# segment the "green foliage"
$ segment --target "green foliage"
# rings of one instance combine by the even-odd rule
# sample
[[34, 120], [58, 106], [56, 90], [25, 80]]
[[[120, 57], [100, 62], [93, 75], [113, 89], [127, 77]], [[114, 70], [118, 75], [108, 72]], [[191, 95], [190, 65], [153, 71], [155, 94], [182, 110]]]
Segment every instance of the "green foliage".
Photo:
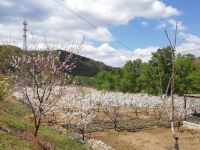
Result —
[[26, 150], [30, 150], [32, 149], [30, 144], [24, 139], [18, 136], [10, 135], [8, 133], [2, 132], [0, 130], [0, 150], [23, 150], [21, 149]]
[[4, 91], [4, 84], [1, 80], [0, 82], [0, 101], [3, 100], [4, 97], [6, 93]]
[[[149, 84], [154, 88], [154, 89], [153, 93], [156, 94], [159, 92], [158, 87], [162, 86], [162, 91], [164, 94], [166, 90], [171, 77], [172, 71], [172, 59], [171, 48], [169, 47], [165, 47], [167, 48], [159, 49], [156, 52], [152, 53], [152, 57], [150, 61], [149, 62], [151, 69], [151, 77], [149, 77], [149, 78], [154, 81]], [[161, 84], [160, 82], [161, 80]]]
[[10, 65], [11, 56], [10, 58], [11, 53], [13, 55], [17, 55], [21, 53], [22, 52], [20, 48], [10, 45], [0, 45], [0, 73], [3, 73], [4, 74], [9, 72], [10, 71], [8, 70], [13, 68]]
[[186, 75], [186, 78], [190, 84], [189, 84], [188, 88], [187, 86], [189, 92], [187, 93], [192, 93], [199, 94], [200, 92], [200, 59], [199, 59], [195, 61], [194, 61], [192, 65], [193, 67], [191, 68], [193, 68], [190, 73], [189, 72], [187, 77]]
[[0, 74], [0, 100], [3, 100], [6, 94], [9, 94], [9, 92], [11, 88], [11, 84], [7, 77], [3, 75]]
[[76, 149], [81, 150], [86, 150], [86, 149], [82, 144], [75, 140], [73, 140], [69, 138], [64, 135], [60, 134], [58, 134], [58, 132], [53, 129], [47, 129], [47, 128], [42, 126], [39, 131], [39, 134], [42, 139], [51, 143], [52, 147], [56, 149], [68, 150], [72, 150]]
[[192, 83], [189, 78], [188, 78], [191, 72], [195, 69], [194, 66], [193, 61], [193, 57], [189, 56], [184, 56], [178, 55], [177, 59], [176, 60], [176, 83], [177, 87], [176, 89], [177, 93], [183, 93], [181, 94], [188, 93], [189, 91], [189, 87], [193, 86], [192, 85]]
[[103, 71], [98, 74], [97, 75], [95, 79], [94, 78], [94, 83], [95, 83], [98, 89], [113, 90], [114, 90], [115, 85], [114, 83], [114, 79], [111, 73], [106, 71]]
[[[152, 57], [148, 63], [142, 63], [140, 59], [132, 61], [128, 61], [122, 68], [118, 69], [112, 74], [107, 72], [101, 72], [94, 78], [96, 87], [99, 89], [127, 92], [135, 93], [140, 92], [144, 92], [155, 95], [159, 94], [161, 88], [163, 93], [165, 93], [167, 87], [171, 77], [172, 71], [172, 58], [170, 46], [165, 48], [159, 49], [156, 52], [152, 53]], [[200, 59], [195, 58], [191, 55], [178, 55], [176, 59], [176, 82], [175, 89], [176, 93], [180, 95], [185, 94], [200, 93]], [[105, 85], [112, 85], [106, 87]]]
[[141, 75], [139, 76], [137, 80], [140, 91], [151, 94], [155, 94], [157, 93], [156, 88], [156, 84], [155, 80], [156, 81], [153, 76], [151, 65], [148, 63], [143, 63], [141, 67]]

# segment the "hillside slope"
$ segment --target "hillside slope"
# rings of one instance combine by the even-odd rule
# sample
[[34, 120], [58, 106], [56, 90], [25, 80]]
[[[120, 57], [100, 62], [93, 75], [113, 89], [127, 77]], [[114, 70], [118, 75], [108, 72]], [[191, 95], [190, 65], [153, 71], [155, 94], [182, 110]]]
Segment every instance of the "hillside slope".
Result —
[[52, 149], [67, 150], [86, 150], [86, 146], [76, 141], [68, 138], [66, 135], [58, 133], [57, 131], [49, 127], [41, 126], [40, 130], [39, 131], [39, 144], [37, 144], [36, 139], [34, 139], [32, 132], [34, 131], [34, 127], [33, 123], [26, 120], [24, 116], [30, 115], [30, 112], [26, 109], [27, 108], [17, 101], [13, 100], [1, 100], [0, 103], [0, 150], [22, 150], [43, 149], [43, 145], [47, 143], [51, 146]]
[[[94, 76], [101, 71], [111, 71], [115, 68], [105, 65], [104, 63], [87, 58], [76, 54], [73, 54], [77, 61], [76, 64], [76, 68], [72, 71], [72, 75], [77, 76], [81, 76], [92, 77]], [[4, 46], [0, 45], [0, 74], [3, 73], [7, 73], [9, 68], [9, 59], [11, 54], [16, 54], [20, 55], [20, 54], [24, 53], [21, 49], [15, 46], [7, 45], [9, 46]], [[69, 54], [69, 52], [61, 50], [58, 51], [61, 51], [60, 56], [61, 60], [63, 57], [61, 56], [65, 56], [67, 54]], [[47, 51], [40, 51], [41, 53], [45, 53]]]

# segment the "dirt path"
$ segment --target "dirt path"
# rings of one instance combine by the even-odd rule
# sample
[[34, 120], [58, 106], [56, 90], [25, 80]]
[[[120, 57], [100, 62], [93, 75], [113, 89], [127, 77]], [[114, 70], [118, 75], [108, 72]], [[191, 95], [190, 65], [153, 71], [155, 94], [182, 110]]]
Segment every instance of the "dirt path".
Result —
[[[138, 132], [117, 132], [113, 130], [109, 130], [105, 132], [100, 132], [92, 133], [88, 135], [91, 138], [96, 138], [101, 140], [105, 142], [113, 148], [117, 150], [170, 150], [171, 146], [171, 134], [170, 129], [162, 128], [155, 128], [147, 130]], [[198, 132], [194, 132], [184, 131], [184, 133], [182, 129], [182, 132], [178, 132], [179, 137], [180, 149], [183, 150], [200, 150], [200, 133]]]

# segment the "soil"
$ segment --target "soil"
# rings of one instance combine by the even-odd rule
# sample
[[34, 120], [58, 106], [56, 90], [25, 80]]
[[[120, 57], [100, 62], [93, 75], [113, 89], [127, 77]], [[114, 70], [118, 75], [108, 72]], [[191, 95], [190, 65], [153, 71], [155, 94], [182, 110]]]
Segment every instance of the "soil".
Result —
[[[91, 133], [86, 136], [89, 138], [95, 138], [103, 141], [116, 150], [171, 150], [172, 140], [171, 130], [168, 128], [160, 128], [154, 127], [143, 131], [135, 132], [125, 132], [127, 131], [122, 132], [111, 130], [107, 130], [103, 132], [99, 132]], [[200, 150], [200, 132], [196, 131], [187, 130], [182, 128], [181, 130], [176, 132], [179, 138], [179, 146], [181, 150]]]

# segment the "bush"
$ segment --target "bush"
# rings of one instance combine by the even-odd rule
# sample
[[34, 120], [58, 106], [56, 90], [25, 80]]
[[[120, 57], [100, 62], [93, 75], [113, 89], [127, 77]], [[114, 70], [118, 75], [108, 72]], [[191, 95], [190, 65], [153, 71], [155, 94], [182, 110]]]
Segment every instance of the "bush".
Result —
[[0, 100], [4, 100], [3, 99], [5, 95], [4, 85], [3, 81], [0, 81]]
[[9, 82], [8, 84], [7, 78], [0, 76], [0, 100], [3, 100], [5, 96], [8, 91], [9, 87]]

